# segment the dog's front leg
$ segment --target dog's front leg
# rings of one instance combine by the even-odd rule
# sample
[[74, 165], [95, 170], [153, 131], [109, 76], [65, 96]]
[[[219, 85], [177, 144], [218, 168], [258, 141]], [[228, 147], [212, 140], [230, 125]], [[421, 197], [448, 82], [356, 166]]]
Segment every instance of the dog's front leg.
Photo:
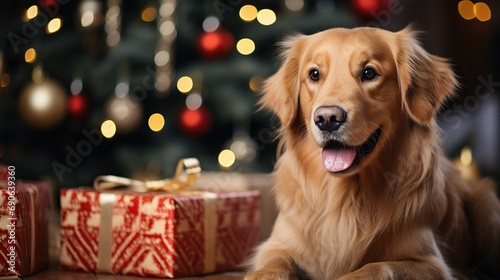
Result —
[[369, 263], [354, 272], [347, 274], [339, 278], [339, 280], [355, 280], [368, 279], [377, 280], [400, 279], [416, 280], [423, 279], [431, 279], [436, 280], [447, 279], [454, 279], [451, 274], [447, 266], [437, 257], [428, 257], [423, 259], [413, 260], [397, 261], [385, 262]]
[[298, 269], [296, 263], [299, 259], [300, 255], [296, 250], [290, 240], [295, 240], [289, 236], [296, 231], [288, 221], [278, 214], [278, 216], [275, 222], [274, 229], [269, 239], [259, 246], [253, 259], [251, 262], [250, 272], [246, 275], [245, 280], [297, 280], [301, 277]]

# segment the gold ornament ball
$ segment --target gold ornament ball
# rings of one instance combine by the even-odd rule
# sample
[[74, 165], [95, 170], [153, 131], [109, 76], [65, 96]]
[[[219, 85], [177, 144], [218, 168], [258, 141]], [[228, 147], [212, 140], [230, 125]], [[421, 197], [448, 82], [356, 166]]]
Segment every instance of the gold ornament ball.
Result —
[[22, 119], [29, 125], [38, 129], [48, 129], [60, 123], [65, 117], [67, 109], [67, 97], [63, 88], [61, 85], [50, 79], [47, 78], [40, 82], [33, 82], [28, 85], [22, 90], [19, 102], [19, 108]]
[[139, 102], [134, 100], [128, 96], [122, 97], [113, 96], [108, 102], [106, 108], [106, 112], [108, 117], [116, 124], [117, 128], [117, 132], [126, 133], [130, 132], [136, 129], [140, 123], [142, 119], [142, 108]]

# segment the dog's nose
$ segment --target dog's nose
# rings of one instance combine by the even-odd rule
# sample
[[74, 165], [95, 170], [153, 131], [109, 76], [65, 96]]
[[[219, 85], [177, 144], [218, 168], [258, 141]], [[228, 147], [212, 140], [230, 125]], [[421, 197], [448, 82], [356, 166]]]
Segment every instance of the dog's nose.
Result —
[[322, 131], [332, 132], [338, 130], [342, 125], [346, 121], [347, 115], [346, 111], [342, 108], [338, 106], [321, 106], [316, 109], [314, 113], [314, 121], [317, 127]]

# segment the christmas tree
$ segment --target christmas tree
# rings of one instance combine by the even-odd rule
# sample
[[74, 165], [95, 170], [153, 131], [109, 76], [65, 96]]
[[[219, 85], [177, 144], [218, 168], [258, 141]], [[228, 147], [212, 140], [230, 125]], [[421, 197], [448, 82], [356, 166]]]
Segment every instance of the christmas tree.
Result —
[[5, 1], [0, 6], [0, 84], [0, 161], [16, 166], [20, 177], [30, 179], [51, 179], [59, 187], [73, 187], [90, 184], [97, 175], [111, 174], [144, 179], [171, 177], [179, 157], [198, 157], [204, 170], [225, 170], [241, 172], [268, 172], [272, 170], [276, 152], [275, 131], [280, 123], [268, 112], [256, 110], [260, 83], [279, 67], [276, 43], [294, 32], [309, 34], [333, 27], [353, 27], [363, 25], [397, 29], [411, 21], [397, 19], [415, 3], [380, 0], [363, 1], [293, 0], [276, 1], [172, 0], [147, 1], [93, 0], [42, 0], [35, 1]]

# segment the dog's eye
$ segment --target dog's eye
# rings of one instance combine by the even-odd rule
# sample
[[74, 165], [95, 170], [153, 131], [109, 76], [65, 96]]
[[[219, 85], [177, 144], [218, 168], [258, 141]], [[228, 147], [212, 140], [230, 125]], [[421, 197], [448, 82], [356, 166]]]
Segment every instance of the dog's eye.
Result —
[[309, 77], [311, 80], [316, 82], [319, 81], [320, 77], [320, 74], [318, 70], [316, 69], [314, 69], [309, 72]]
[[376, 72], [373, 68], [369, 67], [368, 67], [364, 69], [361, 76], [362, 81], [367, 81], [372, 80], [377, 77], [378, 74]]

